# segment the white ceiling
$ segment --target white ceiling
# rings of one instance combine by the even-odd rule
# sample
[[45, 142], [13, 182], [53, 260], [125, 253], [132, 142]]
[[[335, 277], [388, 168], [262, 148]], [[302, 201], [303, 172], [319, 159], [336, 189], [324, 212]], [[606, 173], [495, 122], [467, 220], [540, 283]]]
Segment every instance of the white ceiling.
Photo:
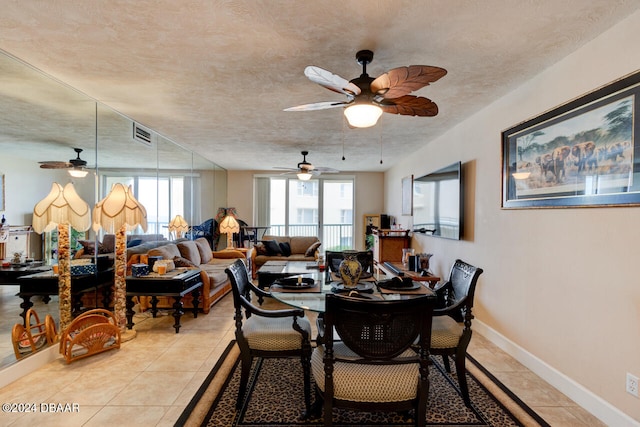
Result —
[[[640, 8], [640, 0], [333, 0], [204, 0], [190, 1], [142, 0], [24, 1], [0, 0], [0, 48], [228, 169], [267, 170], [274, 166], [295, 166], [301, 159], [300, 150], [308, 150], [311, 163], [347, 171], [382, 171], [564, 57]], [[344, 123], [341, 109], [304, 112], [283, 112], [284, 108], [310, 102], [344, 100], [342, 96], [308, 81], [302, 72], [307, 64], [322, 67], [349, 80], [359, 76], [362, 70], [354, 55], [360, 49], [372, 49], [376, 55], [366, 71], [373, 77], [395, 67], [418, 64], [447, 68], [449, 74], [415, 94], [434, 100], [440, 109], [438, 116], [423, 118], [384, 114], [376, 128], [350, 130]], [[343, 146], [346, 160], [341, 161]]]

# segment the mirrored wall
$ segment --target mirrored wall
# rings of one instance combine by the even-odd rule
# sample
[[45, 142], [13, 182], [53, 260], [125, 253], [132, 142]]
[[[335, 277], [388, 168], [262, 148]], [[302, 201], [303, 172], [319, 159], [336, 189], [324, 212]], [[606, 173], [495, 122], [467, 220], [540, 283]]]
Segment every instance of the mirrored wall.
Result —
[[[224, 169], [173, 141], [101, 104], [0, 50], [0, 175], [4, 177], [4, 201], [0, 215], [4, 215], [6, 227], [31, 226], [33, 206], [50, 192], [53, 181], [62, 184], [73, 182], [77, 192], [91, 207], [108, 193], [113, 183], [121, 182], [135, 186], [137, 199], [145, 206], [148, 216], [148, 234], [160, 234], [169, 239], [176, 238], [168, 230], [169, 220], [179, 213], [191, 225], [198, 225], [215, 215], [218, 207], [226, 206], [227, 177]], [[11, 340], [11, 329], [15, 323], [22, 322], [19, 292], [19, 286], [6, 277], [0, 280], [0, 368], [16, 361]], [[28, 233], [23, 258], [43, 260], [46, 265], [55, 255], [55, 241], [51, 244], [50, 236]], [[78, 156], [73, 148], [81, 148], [80, 158], [86, 161], [87, 176], [80, 178], [71, 177], [65, 168], [53, 168], [59, 162], [68, 162]], [[57, 297], [53, 296], [46, 305], [36, 296], [32, 300], [43, 311], [38, 313], [42, 319], [48, 312], [58, 321]], [[100, 240], [103, 234], [89, 231], [82, 238], [88, 240]]]

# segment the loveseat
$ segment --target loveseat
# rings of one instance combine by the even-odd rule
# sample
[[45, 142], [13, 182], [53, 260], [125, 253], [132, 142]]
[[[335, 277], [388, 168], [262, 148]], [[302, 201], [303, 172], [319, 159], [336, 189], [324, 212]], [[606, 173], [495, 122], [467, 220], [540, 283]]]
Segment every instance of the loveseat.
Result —
[[[245, 258], [244, 254], [238, 251], [230, 250], [212, 251], [206, 238], [202, 237], [195, 240], [181, 239], [171, 242], [166, 241], [154, 242], [147, 242], [127, 250], [127, 265], [129, 270], [132, 265], [138, 263], [146, 263], [149, 256], [159, 256], [166, 260], [173, 260], [175, 267], [200, 268], [203, 285], [201, 291], [201, 306], [204, 313], [208, 313], [211, 307], [232, 288], [224, 269], [238, 258]], [[174, 300], [168, 297], [158, 297], [158, 308], [171, 308]], [[139, 298], [140, 308], [144, 310], [150, 307], [150, 298]], [[193, 307], [191, 295], [187, 295], [182, 300], [185, 307]]]
[[318, 238], [314, 236], [277, 236], [265, 235], [260, 242], [256, 244], [250, 256], [251, 262], [252, 277], [256, 279], [256, 273], [258, 269], [268, 261], [307, 261], [312, 262], [318, 259], [318, 250], [321, 244]]

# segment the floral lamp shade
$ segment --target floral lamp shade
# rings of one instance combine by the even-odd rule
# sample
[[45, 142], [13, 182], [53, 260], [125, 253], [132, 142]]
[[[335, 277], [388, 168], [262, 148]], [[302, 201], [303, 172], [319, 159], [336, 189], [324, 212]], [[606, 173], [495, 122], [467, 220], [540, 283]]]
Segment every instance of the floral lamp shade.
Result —
[[63, 187], [54, 181], [50, 193], [43, 199], [35, 205], [33, 212], [32, 226], [37, 233], [49, 232], [56, 228], [58, 224], [68, 223], [75, 229], [79, 231], [85, 231], [89, 229], [91, 224], [91, 220], [89, 206], [77, 193], [72, 183], [68, 183]]
[[220, 224], [219, 228], [221, 233], [227, 233], [227, 247], [232, 247], [232, 237], [234, 233], [240, 233], [240, 228], [239, 224], [235, 218], [231, 215], [227, 215]]
[[58, 226], [58, 291], [59, 299], [60, 331], [63, 333], [72, 320], [71, 309], [71, 285], [70, 262], [70, 226], [79, 231], [85, 231], [90, 228], [91, 222], [89, 205], [78, 195], [72, 183], [68, 183], [63, 187], [54, 181], [50, 193], [34, 206], [32, 224], [35, 231], [39, 234], [50, 231]]
[[96, 232], [101, 228], [109, 232], [115, 232], [116, 236], [114, 286], [114, 314], [121, 332], [121, 340], [126, 341], [135, 337], [135, 331], [126, 331], [126, 230], [132, 230], [139, 226], [145, 231], [147, 230], [147, 216], [146, 209], [137, 200], [134, 196], [131, 187], [127, 187], [120, 183], [115, 183], [107, 196], [95, 205], [93, 213], [94, 220], [93, 227]]
[[95, 232], [101, 228], [108, 232], [113, 232], [124, 226], [128, 230], [132, 230], [139, 226], [145, 231], [147, 230], [147, 213], [145, 208], [137, 200], [133, 195], [132, 189], [120, 183], [115, 183], [109, 194], [95, 205], [93, 213], [93, 228]]
[[178, 214], [171, 220], [168, 227], [170, 232], [174, 232], [178, 238], [182, 236], [182, 234], [187, 232], [189, 227], [187, 222], [182, 216]]

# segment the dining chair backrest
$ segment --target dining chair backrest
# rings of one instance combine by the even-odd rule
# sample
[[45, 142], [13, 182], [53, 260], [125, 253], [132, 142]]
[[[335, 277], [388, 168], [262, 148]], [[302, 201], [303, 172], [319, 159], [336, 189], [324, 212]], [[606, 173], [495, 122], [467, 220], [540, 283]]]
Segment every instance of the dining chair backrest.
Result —
[[476, 267], [461, 260], [457, 259], [454, 263], [451, 269], [448, 281], [443, 289], [446, 294], [446, 307], [456, 307], [460, 309], [459, 314], [452, 315], [457, 321], [461, 321], [466, 313], [470, 314], [473, 306], [474, 296], [476, 286], [478, 278], [483, 272], [482, 268]]
[[415, 343], [418, 337], [427, 350], [430, 342], [433, 304], [433, 298], [427, 295], [403, 300], [366, 300], [339, 295], [330, 294], [326, 295], [325, 332], [334, 329], [342, 342], [354, 352], [365, 359], [385, 360], [392, 359], [402, 353]]
[[227, 267], [227, 269], [232, 287], [232, 292], [234, 300], [234, 306], [238, 309], [247, 304], [251, 304], [251, 290], [249, 284], [248, 270], [247, 270], [246, 266], [242, 260], [238, 259], [234, 263]]

